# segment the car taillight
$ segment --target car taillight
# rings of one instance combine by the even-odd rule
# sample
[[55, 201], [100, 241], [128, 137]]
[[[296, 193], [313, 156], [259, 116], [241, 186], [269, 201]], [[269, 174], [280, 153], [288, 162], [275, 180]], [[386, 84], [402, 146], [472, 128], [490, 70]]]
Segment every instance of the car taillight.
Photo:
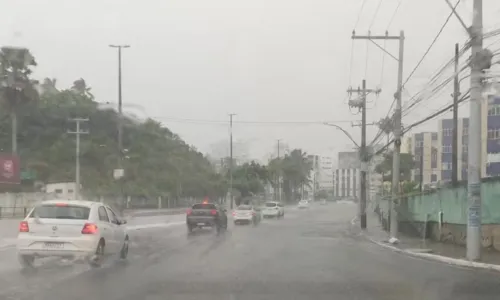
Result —
[[216, 215], [217, 214], [217, 210], [215, 209], [213, 209], [210, 211], [211, 215]]
[[232, 215], [235, 216], [236, 214], [235, 210], [234, 212], [233, 210]]
[[21, 222], [20, 223], [19, 228], [19, 232], [29, 232], [29, 226], [27, 221], [23, 221]]
[[252, 212], [252, 215], [255, 216], [256, 216], [256, 212]]
[[192, 211], [192, 209], [188, 209], [186, 213], [187, 215], [191, 215]]
[[90, 223], [86, 223], [83, 228], [81, 232], [83, 234], [96, 234], [98, 230], [98, 229], [97, 225]]

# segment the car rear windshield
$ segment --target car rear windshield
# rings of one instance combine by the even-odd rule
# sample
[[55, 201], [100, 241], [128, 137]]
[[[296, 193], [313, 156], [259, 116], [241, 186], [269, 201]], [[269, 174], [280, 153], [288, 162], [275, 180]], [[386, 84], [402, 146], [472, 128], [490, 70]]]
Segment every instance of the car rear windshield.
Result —
[[252, 206], [246, 205], [242, 205], [238, 207], [237, 210], [252, 210]]
[[195, 210], [200, 210], [205, 209], [207, 210], [212, 209], [216, 209], [216, 206], [213, 204], [196, 204], [192, 206], [192, 209]]
[[59, 205], [51, 204], [49, 205], [45, 205], [37, 206], [32, 212], [29, 217], [32, 218], [38, 217], [39, 218], [64, 219], [87, 220], [89, 218], [90, 208], [89, 207], [72, 205]]
[[266, 203], [265, 206], [268, 207], [276, 207], [277, 204], [275, 203]]

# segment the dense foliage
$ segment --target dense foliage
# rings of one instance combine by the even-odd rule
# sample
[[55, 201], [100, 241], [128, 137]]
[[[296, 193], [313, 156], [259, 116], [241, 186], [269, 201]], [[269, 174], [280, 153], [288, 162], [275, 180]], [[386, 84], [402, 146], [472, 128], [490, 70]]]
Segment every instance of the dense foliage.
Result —
[[[400, 181], [410, 181], [412, 180], [411, 176], [411, 172], [414, 167], [414, 162], [412, 154], [406, 153], [400, 153], [400, 170], [401, 172], [400, 177]], [[384, 175], [384, 181], [391, 181], [392, 177], [393, 157], [392, 152], [387, 152], [389, 153], [384, 154], [384, 160], [378, 165], [376, 167], [375, 171], [380, 174]]]
[[[37, 65], [29, 50], [20, 48], [1, 48], [0, 54], [0, 97], [2, 108], [0, 112], [0, 152], [17, 153], [20, 157], [24, 180], [21, 185], [0, 185], [0, 192], [35, 190], [50, 182], [75, 182], [75, 134], [67, 132], [76, 130], [73, 118], [88, 118], [88, 122], [82, 122], [82, 129], [89, 134], [82, 134], [80, 148], [81, 182], [84, 194], [97, 196], [126, 195], [150, 198], [159, 196], [182, 197], [209, 197], [213, 199], [225, 196], [229, 186], [229, 169], [217, 172], [206, 157], [158, 122], [151, 119], [141, 121], [124, 117], [123, 144], [124, 151], [119, 151], [117, 140], [118, 113], [111, 109], [103, 109], [94, 97], [84, 79], [77, 79], [69, 89], [57, 89], [56, 80], [46, 78], [40, 83], [31, 79], [31, 68]], [[296, 199], [303, 187], [309, 184], [309, 174], [312, 167], [305, 154], [299, 148], [282, 158], [272, 160], [267, 167], [252, 161], [241, 165], [233, 164], [233, 194], [239, 199], [264, 194], [268, 185], [278, 188], [277, 179], [281, 175], [284, 199]], [[125, 176], [119, 180], [113, 179], [113, 170], [122, 167], [125, 171]]]
[[[83, 130], [88, 130], [89, 134], [81, 135], [80, 155], [82, 184], [85, 191], [100, 195], [124, 193], [128, 195], [149, 196], [157, 196], [161, 195], [202, 197], [207, 195], [218, 198], [226, 193], [223, 178], [216, 173], [208, 160], [200, 153], [159, 123], [150, 119], [140, 123], [125, 117], [123, 141], [125, 151], [121, 155], [117, 143], [117, 127], [118, 115], [114, 110], [100, 110], [84, 80], [77, 80], [70, 89], [58, 90], [54, 85], [54, 81], [46, 79], [43, 83], [39, 100], [25, 103], [17, 109], [18, 140], [18, 153], [21, 157], [22, 169], [36, 172], [36, 180], [44, 182], [72, 182], [75, 177], [75, 134], [68, 134], [68, 130], [75, 131], [75, 124], [68, 119], [77, 117], [88, 118], [88, 122], [82, 123]], [[0, 120], [0, 145], [3, 152], [10, 152], [12, 125], [4, 114]], [[113, 178], [113, 170], [119, 166], [121, 160], [126, 171], [123, 180], [117, 181]], [[10, 186], [3, 189], [27, 188]], [[24, 182], [31, 187], [33, 182]]]

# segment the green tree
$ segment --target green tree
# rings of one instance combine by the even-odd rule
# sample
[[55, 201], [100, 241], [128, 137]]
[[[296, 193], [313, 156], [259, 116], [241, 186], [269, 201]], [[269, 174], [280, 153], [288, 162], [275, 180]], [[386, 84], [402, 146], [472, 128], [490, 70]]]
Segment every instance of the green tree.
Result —
[[[413, 155], [408, 153], [400, 153], [400, 168], [401, 172], [400, 177], [400, 181], [411, 181], [411, 171], [414, 167]], [[388, 153], [384, 154], [384, 159], [381, 163], [376, 166], [375, 171], [380, 174], [384, 175], [384, 181], [391, 181], [392, 179], [393, 158], [392, 151]]]
[[269, 174], [266, 166], [263, 166], [254, 161], [242, 165], [234, 167], [233, 174], [233, 189], [237, 191], [236, 204], [239, 205], [242, 198], [245, 198], [258, 195], [263, 193], [265, 189], [265, 185], [269, 182]]
[[11, 145], [13, 153], [17, 153], [17, 142], [18, 124], [17, 117], [20, 106], [29, 102], [38, 100], [39, 96], [35, 86], [38, 83], [30, 78], [32, 72], [31, 67], [36, 66], [35, 60], [28, 49], [23, 48], [5, 47], [0, 48], [0, 98], [10, 114], [11, 122]]
[[278, 188], [278, 183], [277, 181], [280, 176], [282, 177], [283, 185], [282, 187], [284, 195], [284, 200], [292, 202], [300, 198], [301, 196], [301, 191], [304, 186], [310, 186], [311, 182], [310, 177], [310, 172], [312, 169], [312, 163], [308, 158], [307, 154], [300, 149], [295, 149], [280, 159], [275, 159], [271, 160], [268, 167], [270, 175], [269, 177], [271, 183], [274, 188]]
[[[120, 181], [114, 180], [112, 174], [122, 156], [118, 150], [116, 129], [118, 118], [116, 111], [100, 109], [89, 92], [90, 88], [86, 84], [83, 90], [74, 88], [58, 90], [54, 88], [48, 92], [43, 88], [39, 101], [30, 101], [18, 109], [19, 133], [19, 151], [22, 169], [36, 172], [37, 180], [47, 183], [74, 181], [75, 173], [75, 137], [66, 133], [74, 124], [67, 122], [70, 117], [88, 117], [90, 121], [86, 125], [91, 133], [81, 137], [81, 181], [84, 193], [95, 195], [120, 195], [122, 192], [127, 195], [154, 198], [158, 196], [166, 196], [176, 200], [185, 197], [208, 197], [215, 198], [223, 196], [227, 190], [224, 176], [217, 174], [208, 160], [193, 147], [187, 144], [177, 135], [154, 120], [149, 119], [142, 122], [125, 118], [123, 144], [127, 151], [123, 160], [125, 175]], [[8, 117], [0, 112], [0, 149], [9, 144]], [[20, 187], [0, 186], [1, 191], [11, 191]]]

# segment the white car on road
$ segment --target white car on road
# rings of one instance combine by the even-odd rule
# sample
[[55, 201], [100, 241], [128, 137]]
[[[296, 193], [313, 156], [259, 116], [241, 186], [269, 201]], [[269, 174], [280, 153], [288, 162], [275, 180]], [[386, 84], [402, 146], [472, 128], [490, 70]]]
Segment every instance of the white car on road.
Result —
[[263, 218], [277, 218], [284, 217], [285, 212], [283, 203], [272, 201], [268, 201], [270, 202], [266, 202], [263, 208], [262, 213]]
[[104, 257], [118, 253], [121, 259], [127, 259], [129, 238], [124, 225], [126, 221], [120, 219], [116, 213], [108, 206], [102, 203], [96, 202], [72, 200], [50, 200], [42, 202], [30, 211], [27, 217], [20, 223], [17, 241], [17, 247], [19, 259], [23, 267], [32, 267], [35, 259], [41, 257], [85, 258], [93, 266], [100, 266]]
[[309, 201], [307, 200], [300, 200], [298, 203], [298, 208], [301, 209], [305, 208], [309, 208]]

